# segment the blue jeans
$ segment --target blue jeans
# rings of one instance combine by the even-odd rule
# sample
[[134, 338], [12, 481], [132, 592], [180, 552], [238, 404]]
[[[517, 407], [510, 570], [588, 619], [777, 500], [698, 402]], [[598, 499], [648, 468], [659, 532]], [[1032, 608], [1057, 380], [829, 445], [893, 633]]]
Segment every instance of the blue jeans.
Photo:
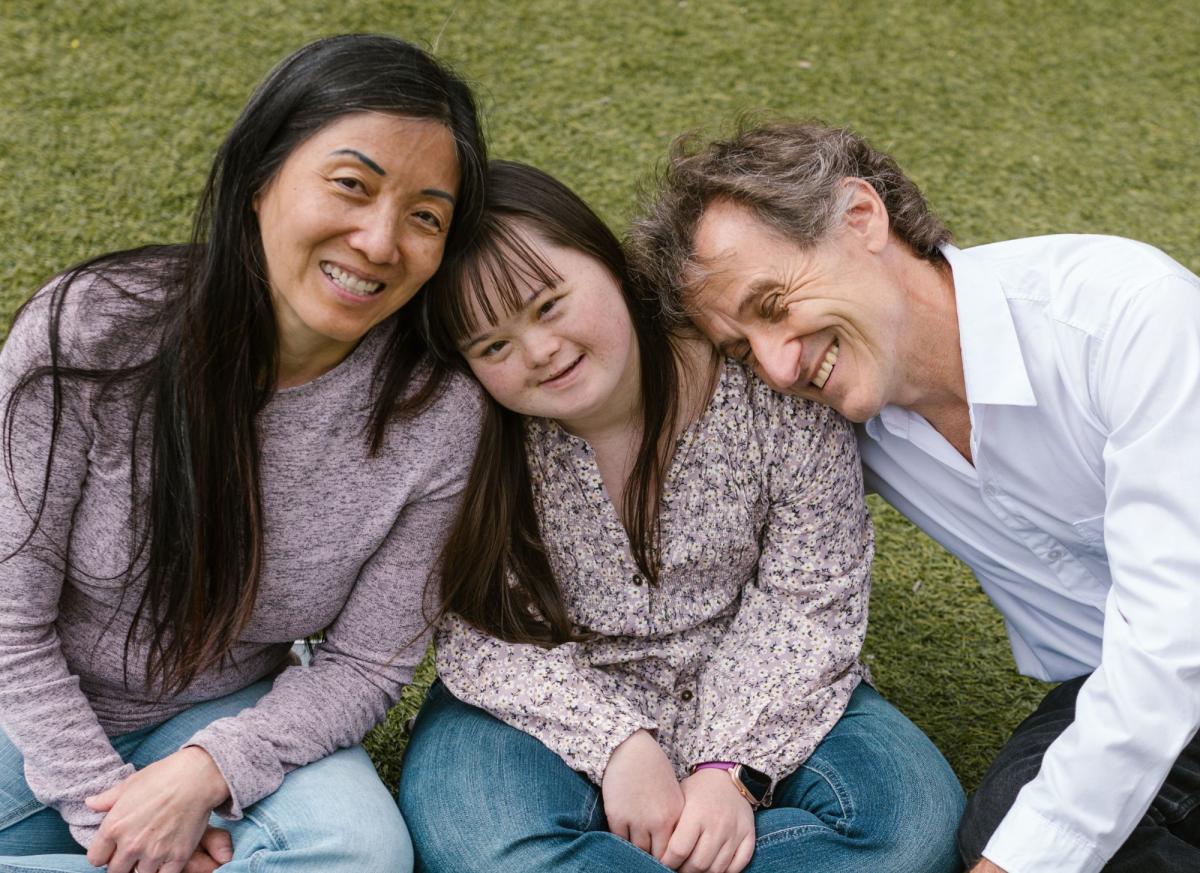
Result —
[[[398, 797], [417, 852], [417, 869], [434, 873], [573, 871], [628, 873], [663, 873], [668, 869], [648, 854], [608, 832], [599, 789], [536, 739], [456, 699], [438, 682], [419, 714], [405, 761]], [[964, 805], [963, 791], [948, 764], [924, 734], [865, 683], [854, 692], [846, 712], [801, 768], [777, 785], [773, 807], [755, 813], [756, 849], [747, 873], [860, 873], [951, 873], [960, 869], [953, 835]]]
[[[231, 823], [214, 815], [210, 823], [231, 832], [235, 859], [219, 868], [230, 873], [262, 873], [286, 869], [290, 873], [365, 873], [406, 873], [412, 869], [412, 851], [406, 827], [396, 805], [361, 746], [341, 750], [288, 774], [278, 790], [246, 809], [244, 819]], [[96, 873], [57, 812], [36, 801], [24, 780], [22, 755], [0, 731], [0, 872], [53, 871], [57, 873]], [[270, 687], [270, 682], [261, 682], [228, 696], [194, 706], [163, 723], [114, 738], [113, 745], [124, 760], [140, 768], [173, 753], [203, 726], [253, 705]]]

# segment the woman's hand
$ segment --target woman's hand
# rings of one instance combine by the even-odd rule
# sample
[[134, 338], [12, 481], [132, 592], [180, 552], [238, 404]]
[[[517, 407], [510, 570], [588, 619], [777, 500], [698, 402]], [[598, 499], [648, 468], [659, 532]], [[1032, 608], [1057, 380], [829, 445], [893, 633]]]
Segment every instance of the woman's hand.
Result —
[[602, 784], [602, 796], [610, 831], [661, 861], [684, 805], [684, 795], [675, 777], [672, 765], [655, 739], [646, 730], [638, 730], [617, 747], [606, 766]]
[[755, 827], [752, 807], [731, 782], [728, 770], [704, 769], [696, 772], [682, 782], [684, 807], [664, 856], [660, 859], [663, 864], [682, 873], [739, 873], [750, 863], [755, 845]]
[[200, 747], [186, 747], [146, 767], [101, 794], [85, 799], [89, 808], [106, 814], [87, 854], [88, 861], [95, 866], [107, 866], [108, 873], [129, 873], [136, 867], [139, 873], [181, 873], [185, 867], [203, 873], [204, 863], [202, 852], [221, 864], [232, 858], [231, 848], [224, 848], [221, 837], [207, 832], [210, 811], [228, 797], [228, 787], [211, 757]]

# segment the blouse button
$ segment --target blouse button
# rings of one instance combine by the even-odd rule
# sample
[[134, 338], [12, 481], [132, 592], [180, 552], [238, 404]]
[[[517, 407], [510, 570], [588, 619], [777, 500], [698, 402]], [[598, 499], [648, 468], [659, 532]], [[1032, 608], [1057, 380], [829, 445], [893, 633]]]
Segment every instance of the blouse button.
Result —
[[635, 574], [632, 579], [632, 583], [636, 586], [641, 586], [644, 582], [644, 577], [640, 574]]
[[693, 692], [689, 689], [684, 689], [680, 695], [681, 700], [685, 702], [690, 702], [693, 698]]

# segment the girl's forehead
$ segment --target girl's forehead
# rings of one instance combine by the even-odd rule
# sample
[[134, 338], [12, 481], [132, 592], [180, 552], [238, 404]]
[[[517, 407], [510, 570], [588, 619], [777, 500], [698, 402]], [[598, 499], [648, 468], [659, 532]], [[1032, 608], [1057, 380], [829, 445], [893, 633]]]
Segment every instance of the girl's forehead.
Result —
[[545, 289], [555, 287], [564, 279], [551, 261], [550, 247], [534, 233], [512, 222], [491, 221], [473, 257], [463, 264], [459, 279], [459, 300], [456, 330], [464, 345], [471, 344], [476, 337], [518, 315]]

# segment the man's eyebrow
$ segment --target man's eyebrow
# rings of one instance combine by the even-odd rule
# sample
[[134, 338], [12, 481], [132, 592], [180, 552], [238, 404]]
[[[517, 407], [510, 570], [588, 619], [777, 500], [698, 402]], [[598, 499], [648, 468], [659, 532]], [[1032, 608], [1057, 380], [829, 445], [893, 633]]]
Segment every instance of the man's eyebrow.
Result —
[[376, 162], [362, 153], [354, 149], [348, 148], [341, 148], [330, 153], [331, 156], [335, 155], [348, 154], [355, 157], [370, 169], [380, 176], [386, 176], [385, 170]]
[[[493, 330], [488, 330], [480, 334], [459, 344], [459, 351], [466, 351], [478, 343], [490, 338], [494, 332]], [[526, 298], [518, 312], [522, 312], [530, 306], [550, 285], [541, 285], [533, 290], [533, 292]]]

